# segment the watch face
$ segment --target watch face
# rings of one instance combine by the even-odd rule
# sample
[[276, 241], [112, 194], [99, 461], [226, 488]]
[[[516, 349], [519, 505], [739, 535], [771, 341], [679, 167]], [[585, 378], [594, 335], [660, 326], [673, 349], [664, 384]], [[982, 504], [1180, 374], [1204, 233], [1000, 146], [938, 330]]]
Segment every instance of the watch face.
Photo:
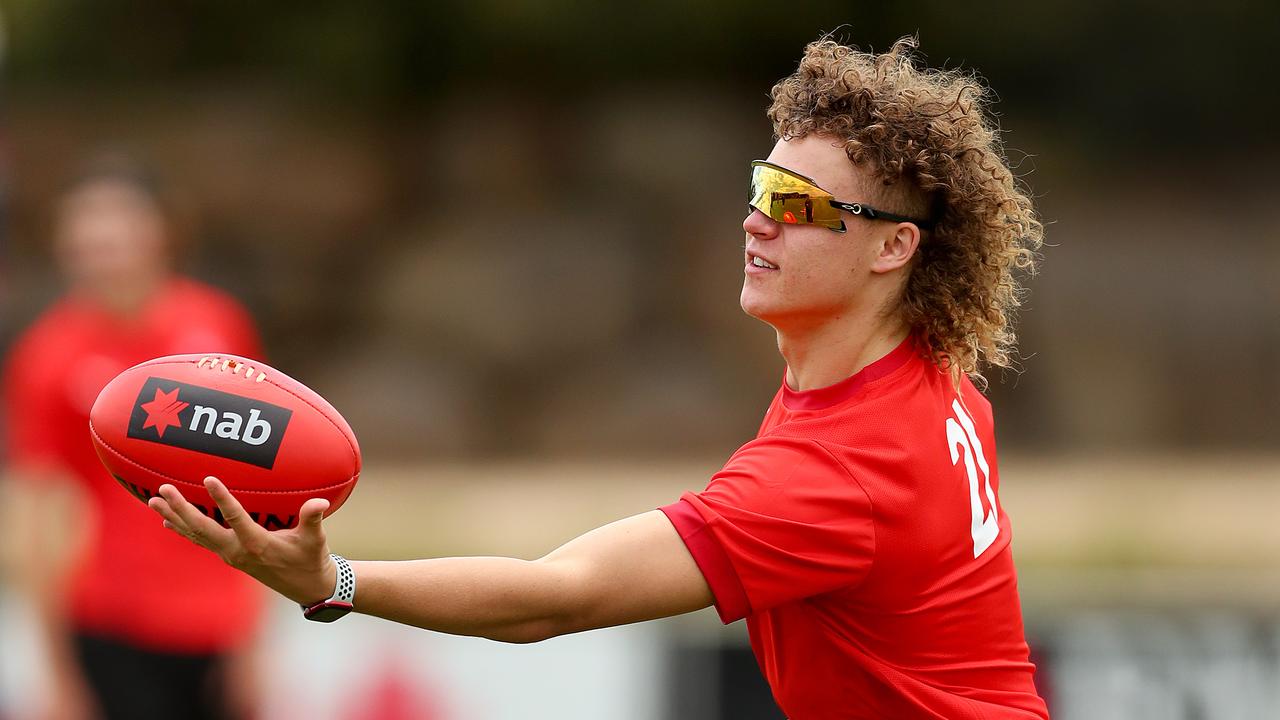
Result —
[[304, 611], [304, 617], [309, 620], [326, 623], [335, 621], [351, 612], [352, 608], [352, 604], [338, 601], [328, 601], [316, 605], [309, 608]]

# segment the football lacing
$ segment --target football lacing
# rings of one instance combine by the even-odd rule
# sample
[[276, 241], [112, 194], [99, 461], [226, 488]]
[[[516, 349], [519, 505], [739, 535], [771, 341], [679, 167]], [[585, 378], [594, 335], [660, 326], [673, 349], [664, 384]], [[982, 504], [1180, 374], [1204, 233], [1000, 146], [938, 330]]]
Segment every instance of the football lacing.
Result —
[[230, 369], [232, 373], [238, 375], [242, 367], [245, 372], [245, 378], [257, 382], [263, 382], [266, 378], [265, 371], [258, 371], [253, 367], [230, 358], [221, 358], [210, 356], [203, 356], [196, 363], [196, 368], [203, 368], [207, 366], [209, 370], [218, 367], [220, 373]]

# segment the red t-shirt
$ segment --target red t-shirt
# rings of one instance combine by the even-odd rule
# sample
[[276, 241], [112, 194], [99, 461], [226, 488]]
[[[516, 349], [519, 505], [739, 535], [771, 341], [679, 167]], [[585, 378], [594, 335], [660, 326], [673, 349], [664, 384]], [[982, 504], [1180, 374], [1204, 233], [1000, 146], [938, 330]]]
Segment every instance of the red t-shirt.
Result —
[[256, 624], [264, 598], [253, 580], [229, 568], [217, 557], [162, 528], [160, 517], [124, 490], [110, 476], [94, 453], [88, 429], [88, 413], [101, 388], [122, 370], [154, 357], [176, 353], [223, 352], [260, 357], [260, 342], [250, 316], [231, 297], [197, 282], [176, 277], [165, 284], [135, 318], [124, 319], [76, 297], [65, 298], [46, 311], [16, 342], [7, 363], [4, 380], [7, 463], [14, 468], [50, 468], [67, 473], [83, 485], [91, 509], [86, 548], [70, 578], [67, 614], [76, 630], [109, 636], [151, 650], [185, 653], [222, 652], [244, 643]]
[[860, 718], [1032, 719], [1049, 717], [1034, 687], [1010, 547], [1011, 525], [1001, 508], [990, 403], [965, 378], [958, 393], [950, 377], [923, 358], [910, 338], [889, 354], [837, 385], [806, 392], [793, 391], [784, 383], [767, 413], [757, 438], [740, 448], [701, 493], [687, 493], [663, 510], [684, 540], [712, 590], [718, 612], [725, 624], [746, 617], [752, 646], [778, 704], [792, 720]]

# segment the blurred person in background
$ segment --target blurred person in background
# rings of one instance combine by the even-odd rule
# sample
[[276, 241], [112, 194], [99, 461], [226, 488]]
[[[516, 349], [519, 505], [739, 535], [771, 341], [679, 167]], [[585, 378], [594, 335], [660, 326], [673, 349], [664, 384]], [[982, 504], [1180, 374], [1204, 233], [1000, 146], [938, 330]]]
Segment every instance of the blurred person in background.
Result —
[[258, 333], [247, 311], [227, 294], [171, 271], [176, 234], [154, 176], [135, 159], [114, 152], [91, 159], [57, 202], [52, 232], [56, 259], [67, 284], [65, 295], [40, 315], [14, 343], [3, 373], [7, 473], [13, 522], [7, 531], [17, 589], [32, 602], [45, 650], [49, 683], [40, 716], [51, 720], [175, 718], [242, 718], [252, 716], [256, 698], [252, 649], [265, 595], [247, 578], [157, 527], [133, 497], [121, 490], [96, 457], [89, 438], [88, 415], [99, 390], [123, 369], [160, 355], [212, 351], [261, 356]]
[[270, 533], [255, 524], [216, 478], [205, 480], [231, 530], [204, 516], [168, 484], [149, 502], [171, 528], [303, 606], [309, 619], [332, 621], [353, 610], [428, 629], [518, 643], [715, 607], [724, 623], [746, 618], [752, 646], [780, 708], [793, 720], [845, 718], [1048, 718], [1047, 708], [1034, 686], [1011, 552], [1011, 526], [997, 499], [998, 481], [992, 407], [971, 381], [984, 366], [1009, 367], [1015, 347], [1010, 315], [1019, 305], [1018, 268], [1030, 269], [1043, 232], [1030, 202], [1006, 165], [981, 84], [963, 73], [919, 69], [908, 38], [878, 56], [825, 40], [809, 45], [796, 73], [774, 86], [769, 114], [778, 140], [767, 160], [752, 163], [741, 307], [774, 328], [787, 371], [757, 436], [737, 450], [702, 493], [689, 492], [670, 505], [595, 529], [538, 560], [467, 557], [398, 562], [351, 562], [329, 553], [322, 525], [326, 500], [307, 500], [297, 529]]

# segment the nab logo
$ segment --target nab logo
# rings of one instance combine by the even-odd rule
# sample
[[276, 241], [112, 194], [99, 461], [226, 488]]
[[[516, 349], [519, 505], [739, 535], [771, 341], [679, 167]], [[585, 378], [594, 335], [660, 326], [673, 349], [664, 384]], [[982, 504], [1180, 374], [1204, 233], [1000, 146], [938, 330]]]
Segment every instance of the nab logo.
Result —
[[273, 466], [285, 431], [292, 415], [292, 410], [261, 401], [208, 388], [151, 376], [144, 384], [133, 407], [127, 437], [183, 448], [248, 463], [269, 469]]
[[[227, 411], [223, 413], [222, 420], [215, 425], [218, 415], [217, 410], [198, 405], [194, 409], [191, 424], [189, 429], [241, 441], [256, 446], [264, 444], [271, 436], [272, 428], [268, 422], [260, 419], [260, 410], [256, 408], [250, 409], [247, 421], [237, 413]], [[241, 436], [241, 423], [244, 423], [244, 432]], [[201, 431], [201, 420], [205, 421]]]

